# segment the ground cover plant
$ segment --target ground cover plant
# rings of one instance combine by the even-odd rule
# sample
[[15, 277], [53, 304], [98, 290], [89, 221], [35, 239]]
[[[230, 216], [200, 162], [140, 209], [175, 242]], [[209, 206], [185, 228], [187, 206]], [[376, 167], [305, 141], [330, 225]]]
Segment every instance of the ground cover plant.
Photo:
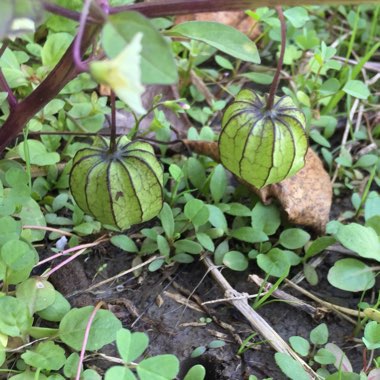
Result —
[[0, 27], [0, 151], [0, 377], [6, 379], [186, 379], [380, 379], [380, 321], [378, 281], [380, 254], [380, 169], [379, 150], [380, 4], [296, 5], [286, 1], [272, 10], [265, 1], [165, 1], [145, 2], [94, 0], [3, 0]]

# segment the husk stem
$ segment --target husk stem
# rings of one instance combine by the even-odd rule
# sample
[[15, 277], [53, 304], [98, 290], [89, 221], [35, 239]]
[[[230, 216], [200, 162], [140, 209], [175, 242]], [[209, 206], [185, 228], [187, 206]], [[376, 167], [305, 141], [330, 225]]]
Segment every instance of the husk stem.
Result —
[[278, 87], [280, 79], [280, 74], [282, 69], [285, 50], [286, 44], [286, 24], [283, 12], [281, 6], [276, 6], [276, 10], [281, 24], [281, 48], [278, 62], [277, 67], [269, 93], [267, 100], [266, 106], [266, 110], [271, 110], [273, 107], [274, 100]]

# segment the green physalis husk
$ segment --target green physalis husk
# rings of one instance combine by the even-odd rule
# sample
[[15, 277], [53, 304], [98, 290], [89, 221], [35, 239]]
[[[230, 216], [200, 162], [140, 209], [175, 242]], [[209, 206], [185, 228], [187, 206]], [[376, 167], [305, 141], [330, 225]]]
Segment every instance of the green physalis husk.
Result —
[[271, 110], [266, 110], [266, 98], [258, 95], [250, 89], [241, 90], [231, 105], [225, 110], [222, 121], [222, 129], [219, 140], [219, 151], [222, 164], [231, 172], [257, 188], [261, 188], [270, 184], [279, 182], [295, 174], [304, 166], [308, 143], [304, 128], [306, 121], [304, 114], [294, 104], [290, 96], [275, 97], [274, 104]]
[[131, 142], [125, 138], [118, 139], [116, 152], [109, 152], [109, 140], [102, 138], [92, 147], [85, 148], [78, 151], [73, 160], [73, 164], [70, 175], [70, 190], [78, 206], [85, 212], [91, 215], [104, 224], [113, 226], [123, 230], [135, 224], [149, 220], [158, 215], [163, 205], [163, 169], [156, 157], [152, 146], [148, 143], [136, 140]]

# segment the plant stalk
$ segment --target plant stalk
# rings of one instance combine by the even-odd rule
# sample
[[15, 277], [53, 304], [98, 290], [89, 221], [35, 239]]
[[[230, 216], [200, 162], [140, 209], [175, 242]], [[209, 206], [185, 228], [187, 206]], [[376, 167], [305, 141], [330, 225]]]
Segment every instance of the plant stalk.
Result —
[[[59, 62], [42, 83], [28, 96], [20, 102], [15, 105], [0, 130], [0, 154], [21, 131], [27, 122], [31, 120], [42, 108], [58, 95], [64, 86], [77, 76], [78, 72], [74, 61], [72, 55], [73, 44], [71, 44]], [[97, 24], [87, 24], [84, 31], [81, 46], [81, 50], [82, 54], [90, 47], [94, 39], [101, 30], [101, 23]]]
[[110, 127], [111, 131], [110, 138], [110, 153], [114, 153], [116, 149], [116, 138], [117, 134], [116, 123], [116, 101], [115, 94], [112, 90], [111, 93], [110, 97], [111, 101], [111, 122]]
[[269, 110], [273, 108], [274, 99], [277, 91], [280, 79], [280, 74], [282, 69], [285, 50], [286, 44], [286, 24], [283, 12], [281, 6], [276, 6], [276, 10], [281, 24], [281, 48], [278, 62], [277, 67], [269, 93], [267, 100], [266, 109]]

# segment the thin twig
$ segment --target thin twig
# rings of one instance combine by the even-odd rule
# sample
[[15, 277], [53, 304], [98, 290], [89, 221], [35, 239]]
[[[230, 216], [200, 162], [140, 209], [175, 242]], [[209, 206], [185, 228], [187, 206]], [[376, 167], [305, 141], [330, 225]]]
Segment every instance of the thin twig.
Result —
[[145, 266], [158, 259], [162, 259], [165, 257], [156, 255], [152, 257], [146, 261], [129, 269], [118, 274], [112, 277], [98, 283], [97, 283], [82, 291], [81, 290], [82, 293], [91, 291], [94, 289], [113, 281], [130, 273]]
[[[204, 302], [201, 304], [204, 305], [213, 304], [223, 302], [227, 302], [239, 299], [246, 299], [244, 300], [258, 298], [259, 294], [255, 294], [251, 295], [247, 293], [242, 293], [241, 296], [236, 296], [228, 298], [222, 298]], [[263, 295], [267, 293], [268, 292], [262, 292], [264, 293], [260, 293], [260, 295]]]
[[[46, 273], [45, 273], [43, 277], [47, 278], [57, 271], [62, 267], [66, 265], [78, 257], [85, 252], [88, 248], [86, 247], [81, 249], [71, 256], [65, 260], [58, 264], [58, 265], [51, 269]], [[109, 240], [102, 237], [98, 239], [91, 245], [93, 246], [97, 245], [103, 242]], [[62, 253], [60, 254], [56, 254], [58, 255], [62, 255]], [[75, 247], [73, 248], [77, 248], [79, 247]]]
[[307, 363], [303, 361], [264, 319], [248, 304], [247, 299], [235, 299], [241, 296], [229, 283], [213, 263], [209, 257], [205, 255], [203, 262], [214, 278], [220, 287], [224, 290], [226, 298], [232, 298], [230, 302], [249, 322], [253, 328], [261, 334], [264, 338], [276, 351], [288, 354], [300, 364], [312, 379], [320, 379], [320, 378]]
[[25, 226], [22, 226], [22, 229], [41, 230], [45, 230], [46, 231], [59, 233], [60, 235], [69, 236], [75, 236], [73, 233], [59, 229], [54, 228], [45, 226], [23, 225]]
[[64, 256], [70, 253], [78, 251], [80, 251], [82, 254], [86, 249], [94, 247], [98, 245], [103, 242], [107, 241], [109, 239], [103, 239], [101, 238], [92, 243], [77, 245], [79, 246], [72, 247], [66, 250], [64, 250], [38, 262], [34, 267], [36, 267], [46, 263], [47, 262], [51, 261], [59, 257]]
[[[273, 291], [271, 295], [276, 298], [282, 300], [288, 304], [297, 308], [305, 312], [310, 315], [315, 319], [319, 319], [326, 314], [327, 310], [318, 309], [302, 300], [287, 293], [282, 290], [278, 289]], [[264, 284], [265, 288], [264, 288], [267, 292], [270, 291], [273, 285], [269, 282], [264, 283], [263, 279], [256, 275], [249, 275], [248, 279], [256, 284], [260, 287]]]
[[350, 322], [356, 325], [356, 321], [348, 317], [349, 316], [364, 318], [365, 314], [362, 312], [355, 310], [336, 305], [323, 300], [299, 286], [295, 284], [289, 280], [285, 279], [286, 284], [290, 286], [296, 290], [322, 305], [323, 306], [335, 312]]

